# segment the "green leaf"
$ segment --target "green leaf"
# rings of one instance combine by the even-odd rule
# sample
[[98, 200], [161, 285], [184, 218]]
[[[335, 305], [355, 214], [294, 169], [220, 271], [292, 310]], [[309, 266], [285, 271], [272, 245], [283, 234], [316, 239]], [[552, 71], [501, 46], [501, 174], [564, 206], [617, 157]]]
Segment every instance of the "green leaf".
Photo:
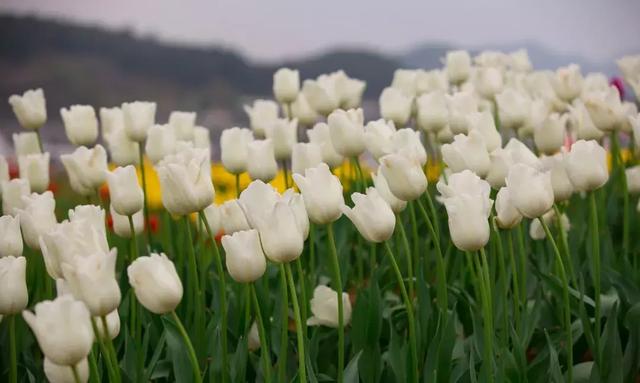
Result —
[[362, 351], [359, 351], [356, 355], [348, 364], [344, 371], [344, 383], [358, 383], [359, 379], [358, 364]]
[[618, 310], [617, 304], [614, 304], [611, 313], [606, 322], [602, 338], [603, 355], [604, 355], [601, 371], [601, 380], [610, 383], [623, 383], [623, 359], [622, 348], [618, 330], [617, 316]]
[[155, 349], [150, 361], [147, 366], [143, 379], [143, 381], [148, 382], [153, 374], [166, 343], [166, 331], [163, 331], [158, 341], [155, 346]]
[[188, 351], [176, 325], [169, 317], [163, 315], [163, 323], [166, 333], [167, 347], [168, 353], [173, 365], [173, 370], [175, 381], [179, 383], [183, 383], [193, 382], [194, 378], [188, 355]]
[[549, 351], [549, 364], [548, 377], [551, 382], [558, 383], [563, 383], [564, 380], [558, 358], [558, 354], [551, 340], [547, 331], [545, 329], [545, 335]]
[[403, 338], [398, 334], [396, 332], [392, 325], [390, 325], [390, 342], [389, 349], [387, 356], [397, 382], [406, 382], [407, 363], [409, 359], [407, 351], [408, 347], [407, 342], [403, 342]]

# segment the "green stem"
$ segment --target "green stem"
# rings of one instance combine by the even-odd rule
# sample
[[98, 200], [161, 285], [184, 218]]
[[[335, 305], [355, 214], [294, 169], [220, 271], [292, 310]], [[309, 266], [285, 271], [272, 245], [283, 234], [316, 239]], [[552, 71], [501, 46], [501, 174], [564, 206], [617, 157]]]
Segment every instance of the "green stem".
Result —
[[39, 148], [40, 149], [40, 153], [44, 153], [44, 150], [42, 138], [40, 133], [40, 129], [36, 129], [35, 131]]
[[149, 217], [148, 204], [147, 195], [148, 197], [146, 178], [146, 174], [144, 163], [144, 146], [139, 142], [139, 164], [141, 173], [144, 199], [143, 200], [143, 210], [145, 223], [144, 225], [146, 230], [145, 231], [147, 239], [147, 244], [151, 246], [151, 234], [149, 226]]
[[78, 372], [77, 365], [74, 365], [70, 366], [74, 380], [75, 383], [81, 383], [80, 377]]
[[91, 317], [91, 322], [95, 337], [97, 341], [102, 355], [106, 365], [109, 381], [113, 383], [119, 382], [118, 375], [116, 375], [116, 371], [114, 371], [114, 364], [110, 354], [109, 350], [105, 344], [104, 339], [101, 337], [94, 317]]
[[311, 281], [313, 286], [315, 286], [316, 268], [315, 244], [315, 226], [311, 221], [309, 224], [309, 241], [308, 245], [309, 247], [309, 268]]
[[418, 364], [417, 351], [416, 332], [414, 313], [412, 302], [409, 297], [405, 287], [402, 275], [397, 263], [395, 257], [388, 241], [384, 241], [384, 245], [394, 271], [396, 278], [407, 312], [407, 316], [409, 324], [409, 330], [410, 346], [411, 358], [410, 381], [417, 382], [418, 380]]
[[295, 263], [296, 271], [298, 275], [300, 291], [301, 299], [302, 301], [300, 305], [301, 311], [301, 319], [303, 324], [303, 333], [305, 340], [307, 337], [307, 328], [306, 324], [307, 318], [307, 309], [308, 301], [307, 296], [306, 281], [306, 277], [303, 270], [301, 259], [297, 258], [294, 262]]
[[[212, 230], [206, 216], [203, 211], [199, 212], [199, 216], [203, 223], [210, 238], [212, 238], [212, 246], [214, 250], [214, 260], [220, 284], [219, 296], [221, 307], [221, 313], [222, 317], [221, 324], [222, 346], [222, 356], [223, 366], [229, 366], [228, 365], [227, 332], [228, 330], [228, 318], [226, 296], [226, 279], [222, 263], [222, 258]], [[226, 378], [225, 367], [223, 367], [222, 381], [226, 383]]]
[[282, 163], [283, 175], [284, 177], [285, 189], [287, 189], [290, 187], [289, 180], [287, 160], [283, 160]]
[[341, 279], [341, 275], [333, 227], [333, 223], [329, 223], [327, 226], [329, 246], [331, 253], [331, 263], [333, 275], [332, 279], [332, 283], [337, 295], [338, 313], [338, 359], [337, 382], [342, 383], [343, 382], [344, 360], [344, 324], [343, 301], [342, 296], [343, 288]]
[[589, 192], [590, 214], [590, 233], [592, 241], [592, 276], [594, 288], [595, 312], [595, 320], [594, 339], [596, 356], [596, 360], [599, 366], [601, 366], [602, 359], [600, 347], [601, 317], [601, 269], [600, 248], [598, 224], [598, 218], [595, 191]]
[[477, 289], [481, 298], [484, 323], [483, 329], [484, 333], [483, 354], [484, 362], [487, 366], [486, 372], [487, 374], [487, 381], [492, 382], [494, 377], [493, 370], [493, 360], [494, 356], [493, 351], [493, 322], [491, 300], [490, 295], [491, 293], [488, 278], [488, 267], [485, 266], [485, 262], [486, 256], [483, 248], [480, 251], [480, 256], [474, 255], [470, 256], [475, 265], [477, 275]]
[[[414, 203], [408, 203], [408, 207], [410, 218], [412, 234], [412, 238], [413, 252], [411, 253], [418, 255], [419, 253], [419, 240], [420, 238], [418, 234], [418, 227]], [[427, 264], [427, 262], [424, 263]]]
[[434, 226], [424, 207], [419, 198], [417, 200], [419, 208], [427, 225], [429, 231], [433, 239], [434, 246], [436, 250], [436, 260], [437, 284], [438, 305], [443, 312], [446, 312], [448, 305], [446, 271], [445, 264], [440, 245], [440, 241], [436, 234]]
[[567, 339], [567, 382], [573, 382], [573, 336], [571, 326], [571, 316], [569, 296], [569, 285], [561, 254], [548, 226], [541, 217], [538, 219], [545, 232], [546, 236], [551, 244], [556, 256], [556, 263], [559, 271], [563, 289], [563, 303], [564, 321]]
[[236, 198], [239, 198], [241, 193], [240, 184], [240, 174], [235, 174], [235, 184], [236, 194]]
[[521, 327], [521, 321], [520, 317], [522, 306], [520, 299], [519, 288], [519, 284], [518, 269], [514, 252], [513, 237], [513, 231], [509, 229], [507, 237], [510, 262], [511, 269], [512, 275], [512, 296], [514, 303], [514, 309], [513, 309], [516, 325], [516, 331], [519, 335]]
[[520, 300], [522, 304], [526, 305], [527, 299], [527, 257], [524, 240], [523, 228], [523, 224], [522, 222], [518, 224], [517, 229], [518, 252], [519, 258], [519, 270], [518, 274], [520, 277]]
[[284, 266], [292, 299], [292, 302], [296, 324], [296, 330], [298, 349], [298, 359], [299, 381], [301, 383], [307, 383], [306, 368], [305, 345], [304, 334], [302, 330], [302, 325], [299, 305], [295, 285], [291, 268], [289, 263], [285, 263]]
[[121, 382], [120, 369], [119, 370], [118, 359], [117, 354], [110, 334], [106, 318], [106, 315], [100, 316], [101, 323], [103, 327], [103, 333], [105, 340], [106, 345], [108, 353], [109, 351], [111, 362], [112, 360], [115, 376], [118, 382]]
[[89, 363], [90, 369], [89, 382], [94, 383], [99, 383], [100, 381], [99, 372], [96, 359], [95, 353], [93, 347], [89, 355]]
[[437, 218], [438, 216], [432, 198], [427, 190], [424, 194], [426, 198], [427, 202], [427, 206], [431, 215], [432, 218], [433, 216], [433, 223], [435, 231], [436, 234], [438, 239], [440, 239], [440, 226], [439, 222]]
[[498, 259], [498, 270], [500, 277], [499, 277], [501, 281], [500, 286], [503, 306], [502, 311], [503, 340], [503, 344], [506, 349], [508, 342], [509, 334], [507, 309], [508, 305], [508, 297], [507, 274], [505, 264], [503, 247], [501, 235], [492, 216], [491, 219], [491, 225], [494, 231], [497, 257]]
[[[193, 239], [191, 229], [191, 224], [189, 221], [189, 216], [185, 215], [183, 218], [183, 224], [185, 228], [185, 232], [187, 243], [188, 268], [190, 276], [191, 288], [191, 295], [195, 300], [195, 309], [194, 307], [195, 316], [194, 320], [197, 331], [204, 327], [204, 320], [202, 316], [203, 314], [204, 304], [203, 295], [200, 286], [201, 286], [197, 271], [197, 263], [193, 243]], [[198, 335], [197, 340], [201, 339]], [[202, 335], [202, 332], [198, 333]]]
[[15, 320], [16, 315], [10, 315], [8, 319], [9, 321], [9, 340], [10, 356], [10, 360], [9, 383], [17, 383], [17, 366], [16, 343], [15, 324]]
[[182, 322], [176, 313], [173, 310], [170, 314], [174, 321], [180, 333], [187, 348], [189, 358], [192, 368], [195, 382], [200, 383], [202, 382], [202, 377], [197, 357], [194, 348], [190, 339], [184, 327]]
[[278, 382], [286, 382], [287, 349], [288, 347], [288, 324], [289, 320], [287, 283], [286, 278], [286, 273], [283, 265], [280, 265], [279, 270], [282, 299], [282, 317], [280, 345], [278, 359]]
[[255, 286], [252, 282], [250, 285], [250, 291], [255, 311], [258, 330], [261, 346], [261, 354], [263, 362], [264, 375], [266, 383], [271, 383], [271, 366], [270, 349], [267, 342], [263, 319], [258, 298], [256, 291]]
[[412, 253], [410, 249], [404, 225], [401, 219], [400, 214], [396, 214], [396, 223], [399, 229], [400, 235], [406, 257], [408, 277], [409, 296], [414, 298], [414, 275], [413, 260]]

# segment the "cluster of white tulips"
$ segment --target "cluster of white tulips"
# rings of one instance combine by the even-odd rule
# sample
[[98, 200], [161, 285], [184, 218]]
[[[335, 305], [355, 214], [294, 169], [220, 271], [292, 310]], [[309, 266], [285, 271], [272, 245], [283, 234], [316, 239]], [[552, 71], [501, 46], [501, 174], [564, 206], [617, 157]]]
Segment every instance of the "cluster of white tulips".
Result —
[[[408, 335], [408, 351], [404, 375], [405, 381], [417, 382], [425, 372], [425, 332], [417, 317], [425, 305], [420, 266], [433, 253], [435, 302], [444, 328], [455, 321], [453, 300], [462, 304], [457, 292], [465, 287], [451, 280], [453, 259], [449, 243], [464, 254], [480, 316], [482, 375], [490, 382], [502, 373], [494, 338], [510, 340], [507, 308], [502, 309], [504, 323], [497, 317], [494, 299], [513, 297], [513, 329], [518, 333], [528, 312], [527, 257], [521, 232], [527, 219], [531, 240], [551, 243], [554, 266], [550, 270], [560, 283], [563, 343], [574, 345], [573, 305], [598, 367], [603, 366], [601, 255], [602, 204], [597, 193], [611, 177], [623, 190], [621, 258], [636, 260], [631, 248], [629, 193], [640, 193], [640, 165], [625, 168], [620, 137], [640, 148], [640, 118], [635, 103], [624, 101], [602, 73], [583, 75], [575, 64], [551, 72], [534, 71], [525, 50], [512, 53], [484, 52], [473, 58], [465, 51], [448, 52], [442, 70], [396, 70], [391, 83], [379, 96], [380, 119], [367, 122], [360, 106], [366, 84], [339, 71], [301, 82], [298, 71], [284, 68], [273, 74], [274, 100], [258, 100], [245, 108], [250, 128], [227, 128], [220, 136], [220, 158], [225, 169], [236, 177], [236, 198], [217, 205], [211, 171], [209, 130], [196, 125], [196, 113], [174, 111], [166, 124], [156, 124], [156, 103], [137, 101], [99, 110], [100, 122], [92, 105], [75, 105], [59, 110], [66, 134], [75, 151], [59, 156], [79, 203], [60, 221], [50, 183], [50, 157], [38, 133], [47, 120], [44, 92], [39, 88], [8, 99], [21, 126], [27, 131], [13, 136], [20, 178], [10, 179], [7, 158], [0, 156], [2, 215], [0, 219], [0, 314], [9, 324], [10, 351], [9, 382], [18, 381], [15, 320], [21, 313], [42, 350], [45, 376], [52, 382], [100, 381], [100, 370], [113, 382], [122, 382], [121, 351], [113, 343], [122, 331], [119, 312], [126, 312], [127, 334], [139, 352], [150, 339], [150, 314], [166, 315], [162, 322], [179, 334], [190, 364], [192, 381], [242, 381], [246, 376], [232, 376], [229, 337], [232, 332], [230, 295], [244, 290], [245, 324], [236, 340], [261, 356], [255, 380], [285, 382], [291, 378], [287, 365], [290, 303], [295, 323], [297, 380], [307, 383], [318, 364], [309, 362], [309, 326], [334, 327], [337, 336], [335, 380], [344, 381], [346, 349], [345, 330], [352, 318], [352, 302], [345, 290], [345, 261], [350, 262], [352, 248], [371, 248], [370, 278], [379, 278], [388, 263], [407, 320], [394, 324]], [[574, 199], [587, 200], [589, 216], [589, 252], [593, 315], [582, 297], [590, 293], [577, 276], [567, 235], [571, 227], [567, 213]], [[158, 175], [167, 222], [170, 247], [156, 251], [165, 238], [151, 238], [145, 154]], [[640, 92], [640, 55], [618, 61], [626, 81]], [[435, 198], [445, 209], [449, 231], [440, 228], [439, 210], [428, 188], [427, 168], [441, 169]], [[362, 237], [338, 245], [335, 228], [343, 213]], [[266, 311], [270, 276], [278, 281], [282, 315]], [[356, 175], [349, 197], [334, 170], [349, 161]], [[134, 374], [127, 379], [141, 382], [153, 372], [145, 357], [136, 353]], [[219, 354], [213, 354], [206, 338], [212, 322], [219, 335]], [[511, 273], [507, 276], [503, 262], [503, 236], [509, 239]], [[573, 382], [573, 351], [564, 351], [566, 379]], [[280, 191], [270, 184], [280, 169], [284, 171], [285, 191]], [[106, 223], [110, 215], [114, 233], [129, 245], [117, 247]], [[107, 183], [109, 206], [103, 205], [98, 192]], [[239, 178], [245, 172], [253, 181], [241, 191]], [[512, 233], [519, 234], [518, 256], [513, 256]], [[329, 276], [318, 277], [317, 265], [327, 265]], [[384, 247], [386, 260], [376, 258], [377, 243]], [[606, 147], [610, 148], [612, 167], [610, 176]], [[279, 328], [279, 348], [273, 332], [266, 329]], [[98, 143], [100, 124], [106, 149]], [[496, 278], [493, 259], [501, 261]], [[221, 231], [221, 249], [215, 239]], [[404, 229], [407, 216], [412, 230]], [[325, 235], [326, 247], [317, 240]]]

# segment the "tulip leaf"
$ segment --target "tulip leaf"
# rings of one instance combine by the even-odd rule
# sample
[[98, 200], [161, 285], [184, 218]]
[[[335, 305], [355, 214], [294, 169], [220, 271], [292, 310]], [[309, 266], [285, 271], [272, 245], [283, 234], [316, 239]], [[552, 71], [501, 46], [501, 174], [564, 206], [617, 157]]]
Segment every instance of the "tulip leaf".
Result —
[[602, 381], [614, 383], [623, 382], [623, 359], [622, 348], [618, 328], [618, 307], [615, 303], [610, 315], [608, 316], [603, 333], [602, 338], [603, 355], [604, 355], [601, 371], [601, 379]]
[[343, 378], [345, 383], [359, 383], [359, 374], [358, 363], [362, 354], [362, 351], [359, 351], [349, 362], [345, 369]]
[[193, 382], [194, 378], [188, 355], [188, 351], [181, 336], [176, 324], [167, 316], [163, 316], [163, 324], [166, 332], [167, 350], [173, 365], [173, 370], [175, 381], [181, 383]]
[[561, 371], [560, 364], [558, 358], [558, 354], [551, 340], [547, 331], [545, 329], [545, 336], [547, 341], [547, 345], [549, 350], [549, 362], [548, 377], [551, 382], [556, 383], [563, 383], [564, 379]]

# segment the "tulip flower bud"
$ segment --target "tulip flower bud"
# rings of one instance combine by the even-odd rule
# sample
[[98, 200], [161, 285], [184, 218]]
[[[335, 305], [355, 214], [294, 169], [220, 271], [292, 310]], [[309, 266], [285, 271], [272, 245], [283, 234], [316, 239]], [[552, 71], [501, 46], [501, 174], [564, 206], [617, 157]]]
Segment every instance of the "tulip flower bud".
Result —
[[495, 206], [496, 212], [496, 224], [502, 229], [510, 229], [518, 225], [521, 221], [523, 217], [513, 204], [511, 200], [509, 189], [506, 187], [501, 187], [496, 196]]
[[194, 137], [194, 132], [196, 117], [196, 113], [194, 112], [172, 111], [169, 117], [168, 125], [170, 126], [177, 140], [188, 141], [192, 141]]
[[405, 201], [412, 201], [420, 197], [426, 191], [427, 185], [427, 179], [419, 163], [414, 159], [399, 153], [395, 153], [384, 156], [380, 160], [380, 170], [384, 176], [391, 191], [396, 198]]
[[549, 171], [551, 175], [551, 180], [555, 202], [561, 202], [569, 199], [573, 193], [574, 188], [568, 176], [564, 161], [567, 154], [563, 151], [551, 156], [545, 156], [541, 157], [542, 166], [543, 170]]
[[426, 93], [417, 98], [416, 102], [417, 106], [417, 124], [424, 132], [437, 132], [446, 127], [448, 123], [449, 112], [448, 110], [446, 94], [443, 90], [436, 90], [430, 93]]
[[144, 197], [143, 191], [139, 184], [135, 168], [131, 165], [123, 167], [119, 167], [112, 171], [107, 173], [107, 181], [112, 204], [115, 211], [122, 215], [129, 216], [143, 209]]
[[577, 140], [599, 140], [604, 136], [604, 132], [597, 128], [593, 122], [589, 113], [581, 99], [577, 99], [573, 101], [573, 105], [569, 107], [569, 117], [572, 129], [575, 131]]
[[467, 134], [468, 132], [467, 115], [474, 112], [477, 112], [479, 107], [476, 97], [471, 91], [461, 91], [450, 96], [446, 95], [447, 99], [448, 113], [449, 113], [448, 118], [449, 127], [454, 134]]
[[90, 314], [84, 303], [76, 300], [71, 295], [65, 295], [52, 300], [44, 301], [35, 305], [35, 314], [30, 311], [23, 311], [23, 317], [33, 332], [44, 355], [55, 364], [67, 366], [72, 366], [77, 364], [87, 357], [93, 345], [94, 337], [90, 319]]
[[418, 73], [418, 70], [408, 69], [396, 69], [394, 72], [391, 84], [391, 88], [392, 87], [401, 91], [405, 94], [411, 96], [415, 96], [417, 92], [416, 87], [416, 81]]
[[275, 155], [273, 142], [269, 139], [252, 141], [247, 144], [247, 170], [251, 179], [260, 180], [267, 182], [271, 181], [277, 174], [277, 164]]
[[304, 127], [311, 127], [316, 121], [319, 115], [311, 107], [304, 94], [305, 93], [299, 93], [294, 101], [291, 105], [291, 117], [297, 119], [300, 125]]
[[[106, 315], [106, 320], [107, 324], [106, 328], [111, 339], [115, 339], [119, 334], [121, 325], [118, 311], [117, 309]], [[98, 333], [97, 335], [101, 338], [105, 338], [107, 334], [104, 326], [101, 321], [96, 318], [95, 317]]]
[[67, 137], [72, 144], [78, 146], [82, 145], [87, 146], [93, 145], [96, 141], [98, 136], [98, 121], [93, 106], [87, 105], [73, 105], [68, 108], [61, 108], [60, 112], [64, 125]]
[[78, 205], [73, 209], [69, 210], [68, 214], [70, 222], [77, 222], [82, 221], [93, 229], [99, 234], [106, 237], [105, 216], [105, 211], [100, 206], [94, 205]]
[[560, 150], [564, 142], [565, 134], [565, 128], [567, 117], [567, 115], [560, 115], [555, 113], [548, 116], [542, 123], [535, 127], [534, 134], [534, 141], [539, 151], [546, 154], [552, 154]]
[[155, 124], [156, 102], [138, 101], [127, 103], [123, 103], [121, 107], [124, 116], [125, 128], [126, 134], [130, 140], [140, 143], [146, 139], [148, 129]]
[[390, 206], [394, 213], [398, 213], [404, 210], [407, 206], [407, 202], [399, 199], [392, 193], [390, 189], [386, 179], [379, 168], [377, 173], [371, 173], [371, 177], [373, 181], [375, 187], [378, 193]]
[[567, 173], [572, 184], [577, 191], [586, 192], [595, 190], [599, 188], [607, 182], [609, 176], [605, 149], [595, 141], [589, 141], [579, 140], [572, 145], [571, 150], [565, 157], [564, 162]]
[[8, 100], [19, 123], [24, 129], [31, 130], [35, 130], [41, 128], [45, 123], [47, 119], [46, 104], [44, 93], [42, 89], [40, 88], [33, 90], [27, 90], [22, 96], [18, 95], [11, 95]]
[[363, 81], [349, 77], [344, 71], [340, 70], [329, 75], [334, 78], [334, 84], [335, 92], [338, 98], [340, 107], [346, 110], [360, 107], [362, 99], [362, 96], [366, 87], [366, 83]]
[[496, 127], [494, 119], [490, 111], [484, 111], [482, 112], [472, 112], [467, 115], [467, 125], [469, 131], [476, 130], [481, 134], [487, 150], [489, 153], [502, 146], [502, 138]]
[[260, 180], [255, 180], [249, 184], [247, 188], [242, 191], [239, 198], [240, 205], [241, 205], [249, 223], [253, 228], [257, 228], [259, 221], [266, 219], [267, 216], [280, 197], [278, 193], [274, 187]]
[[484, 140], [481, 134], [476, 130], [472, 130], [468, 136], [460, 134], [455, 136], [453, 143], [443, 145], [441, 149], [443, 160], [448, 167], [455, 173], [467, 169], [472, 171], [481, 177], [485, 177], [490, 170], [491, 162]]
[[271, 261], [278, 263], [283, 263], [290, 262], [298, 258], [302, 253], [304, 241], [304, 237], [303, 228], [299, 226], [297, 217], [293, 207], [285, 201], [279, 200], [273, 207], [264, 217], [257, 222], [257, 226], [260, 236], [265, 254]]
[[194, 147], [200, 149], [205, 149], [209, 151], [211, 147], [210, 132], [208, 128], [200, 126], [195, 126], [193, 133], [194, 134], [193, 139]]
[[[112, 204], [110, 207], [110, 212], [113, 222], [113, 228], [115, 233], [120, 237], [127, 238], [131, 238], [132, 236], [130, 224], [128, 216], [120, 215], [114, 209]], [[138, 235], [144, 232], [144, 216], [141, 210], [133, 214], [133, 223], [135, 235]]]
[[221, 205], [220, 210], [221, 220], [223, 229], [226, 234], [231, 234], [238, 231], [247, 230], [251, 229], [242, 207], [236, 199], [227, 201]]
[[391, 138], [391, 145], [394, 153], [401, 153], [406, 156], [415, 160], [422, 166], [426, 165], [427, 159], [427, 154], [422, 142], [421, 136], [419, 131], [416, 131], [410, 128], [404, 128], [396, 131]]
[[233, 174], [241, 174], [247, 170], [248, 148], [248, 143], [254, 140], [253, 134], [250, 129], [234, 127], [232, 128], [223, 130], [220, 139], [221, 160], [226, 170]]
[[[56, 364], [46, 357], [44, 359], [44, 369], [45, 375], [49, 383], [69, 383], [76, 382], [71, 366], [61, 365]], [[86, 357], [75, 365], [78, 375], [79, 383], [86, 383], [89, 378], [89, 365]]]
[[554, 194], [552, 185], [550, 171], [542, 172], [535, 168], [522, 163], [517, 163], [510, 168], [506, 181], [506, 186], [509, 188], [511, 200], [514, 205], [523, 216], [533, 219], [541, 216], [553, 206], [554, 200]]
[[284, 104], [292, 103], [297, 97], [300, 87], [299, 71], [286, 68], [280, 68], [273, 74], [273, 93], [277, 101]]
[[467, 80], [471, 71], [471, 58], [468, 51], [458, 50], [456, 51], [451, 51], [447, 52], [445, 65], [449, 81], [453, 84], [459, 84]]
[[328, 123], [330, 131], [331, 142], [336, 151], [343, 156], [348, 157], [354, 157], [358, 156], [365, 150], [364, 129], [364, 118], [362, 109], [352, 109], [347, 111], [341, 110], [337, 110], [331, 113], [328, 117]]
[[474, 82], [476, 90], [484, 97], [488, 99], [493, 99], [495, 95], [501, 91], [503, 87], [503, 78], [501, 70], [495, 67], [482, 67], [477, 70]]
[[15, 257], [11, 255], [0, 258], [0, 315], [10, 315], [18, 313], [26, 308], [28, 301], [28, 292], [26, 282], [26, 258], [21, 256]]
[[[313, 297], [310, 302], [312, 317], [308, 318], [307, 323], [308, 326], [325, 326], [333, 328], [337, 328], [339, 324], [338, 301], [337, 292], [329, 287], [323, 285], [319, 285], [314, 290]], [[343, 308], [343, 326], [350, 324], [352, 309], [348, 293], [342, 292]]]
[[368, 241], [376, 243], [384, 242], [392, 236], [395, 226], [395, 216], [389, 204], [383, 199], [375, 188], [371, 187], [366, 189], [366, 194], [354, 193], [350, 196], [354, 204], [353, 208], [343, 205], [341, 209], [343, 213], [350, 219], [364, 238]]
[[16, 133], [12, 135], [16, 157], [33, 154], [39, 154], [41, 153], [39, 141], [37, 133], [33, 132], [25, 132], [21, 133]]
[[559, 68], [555, 71], [555, 75], [552, 79], [551, 83], [557, 95], [561, 100], [570, 101], [579, 96], [582, 90], [583, 82], [583, 78], [579, 66], [575, 64], [572, 64], [568, 66]]
[[21, 233], [19, 216], [13, 217], [10, 215], [0, 216], [0, 232], [4, 234], [0, 239], [0, 258], [12, 255], [17, 257], [22, 255], [23, 249], [23, 242]]
[[536, 155], [522, 142], [515, 138], [511, 138], [507, 144], [504, 149], [508, 151], [514, 163], [523, 163], [529, 166], [537, 169], [541, 169], [542, 165], [540, 161]]
[[307, 135], [310, 143], [315, 143], [321, 146], [322, 159], [329, 167], [334, 168], [340, 166], [344, 161], [344, 157], [338, 153], [333, 145], [329, 126], [325, 123], [321, 122], [316, 124], [313, 129], [307, 130]]
[[369, 151], [376, 160], [383, 156], [392, 152], [392, 144], [391, 139], [396, 131], [394, 121], [385, 121], [383, 118], [375, 121], [370, 121], [364, 128], [364, 140], [366, 149]]
[[176, 136], [173, 128], [169, 125], [153, 125], [148, 131], [145, 147], [145, 152], [147, 156], [153, 164], [156, 164], [169, 155], [175, 153], [176, 149]]
[[124, 131], [125, 127], [124, 118], [124, 114], [121, 108], [117, 107], [110, 108], [106, 108], [102, 107], [99, 111], [101, 129], [103, 139], [106, 140], [108, 136], [115, 132], [120, 130]]
[[[534, 240], [542, 240], [546, 238], [546, 234], [540, 222], [537, 219], [531, 222], [529, 233], [531, 238]], [[557, 219], [554, 210], [550, 210], [542, 216], [542, 218], [546, 225], [557, 228]], [[569, 231], [571, 226], [568, 217], [564, 214], [562, 214], [560, 220], [560, 225], [562, 229], [565, 233]]]
[[266, 132], [274, 121], [278, 119], [278, 105], [274, 101], [268, 100], [255, 100], [252, 106], [244, 106], [245, 111], [249, 117], [250, 122], [250, 126], [254, 133], [258, 137], [265, 137]]
[[139, 144], [136, 142], [129, 139], [124, 128], [113, 132], [106, 137], [107, 145], [111, 156], [111, 160], [118, 166], [137, 165], [139, 162]]
[[517, 130], [525, 124], [529, 115], [531, 101], [526, 94], [514, 88], [508, 87], [495, 96], [501, 126], [507, 129], [512, 129]]
[[335, 221], [342, 215], [341, 206], [344, 205], [343, 190], [342, 186], [338, 178], [332, 174], [328, 167], [324, 162], [315, 167], [306, 169], [304, 176], [300, 174], [294, 174], [293, 179], [303, 196], [305, 206], [310, 220], [317, 224], [327, 224]]
[[77, 148], [73, 153], [60, 155], [60, 158], [65, 168], [68, 175], [71, 187], [76, 193], [85, 196], [89, 196], [95, 193], [97, 189], [103, 185], [106, 179], [107, 165], [107, 157], [105, 149], [101, 145], [96, 145], [92, 150], [82, 146]]
[[31, 154], [18, 157], [19, 170], [20, 174], [20, 178], [27, 180], [30, 185], [30, 189], [34, 192], [41, 193], [47, 190], [49, 183], [49, 160], [50, 156], [48, 152], [43, 154]]
[[315, 167], [321, 163], [322, 163], [322, 150], [319, 144], [313, 143], [296, 143], [293, 147], [291, 159], [291, 165], [292, 173], [304, 174], [304, 171], [308, 168]]
[[383, 90], [379, 98], [380, 112], [381, 117], [386, 120], [390, 120], [394, 122], [396, 126], [403, 127], [407, 124], [411, 115], [413, 102], [413, 98], [404, 93], [396, 88], [388, 87]]
[[62, 267], [64, 278], [68, 282], [70, 290], [75, 297], [85, 303], [87, 307], [93, 316], [100, 316], [105, 315], [117, 309], [119, 305], [121, 297], [121, 293], [116, 279], [115, 270], [117, 258], [117, 249], [115, 248], [108, 253], [94, 253], [75, 256], [71, 263], [62, 263]]
[[273, 121], [271, 125], [269, 125], [265, 132], [266, 134], [266, 138], [272, 140], [274, 147], [274, 151], [276, 160], [288, 160], [291, 156], [293, 146], [297, 141], [297, 120], [293, 119], [294, 120], [282, 119], [278, 118]]
[[341, 105], [339, 97], [336, 93], [335, 86], [335, 81], [326, 75], [322, 75], [316, 80], [304, 80], [303, 85], [302, 92], [307, 100], [312, 109], [322, 116], [327, 116]]
[[224, 235], [221, 241], [226, 254], [226, 266], [230, 275], [236, 282], [243, 283], [250, 283], [260, 278], [266, 270], [266, 260], [262, 249], [257, 230], [253, 230], [238, 231], [231, 235]]
[[168, 156], [158, 164], [156, 168], [162, 189], [162, 203], [171, 214], [181, 216], [201, 211], [212, 203], [215, 195], [214, 189], [210, 174], [211, 170], [208, 151], [203, 149], [190, 149]]
[[39, 237], [50, 230], [56, 225], [55, 206], [55, 201], [52, 192], [48, 191], [42, 194], [32, 193], [31, 195], [22, 197], [25, 206], [17, 211], [20, 218], [20, 223], [25, 243], [32, 249], [40, 250]]
[[127, 272], [130, 284], [133, 288], [137, 299], [148, 310], [156, 314], [162, 315], [173, 311], [181, 301], [183, 294], [183, 287], [175, 268], [174, 264], [168, 259], [164, 253], [157, 254], [153, 253], [149, 256], [143, 256], [138, 258], [127, 268]]
[[586, 94], [583, 98], [584, 104], [596, 128], [606, 133], [614, 131], [622, 120], [624, 116], [624, 109], [618, 92], [616, 87], [612, 86], [607, 89], [598, 91], [593, 91]]
[[488, 221], [493, 201], [489, 198], [490, 188], [488, 183], [469, 170], [449, 175], [447, 185], [442, 181], [438, 181], [437, 188], [442, 196], [442, 200], [447, 210], [448, 216], [448, 223], [451, 239], [456, 247], [464, 251], [475, 251], [485, 246], [490, 236], [490, 229]]
[[[636, 194], [640, 193], [640, 164], [632, 167], [625, 169], [625, 175], [627, 182], [627, 189], [630, 194]], [[4, 254], [0, 249], [0, 255]], [[0, 227], [2, 226], [0, 223]]]

